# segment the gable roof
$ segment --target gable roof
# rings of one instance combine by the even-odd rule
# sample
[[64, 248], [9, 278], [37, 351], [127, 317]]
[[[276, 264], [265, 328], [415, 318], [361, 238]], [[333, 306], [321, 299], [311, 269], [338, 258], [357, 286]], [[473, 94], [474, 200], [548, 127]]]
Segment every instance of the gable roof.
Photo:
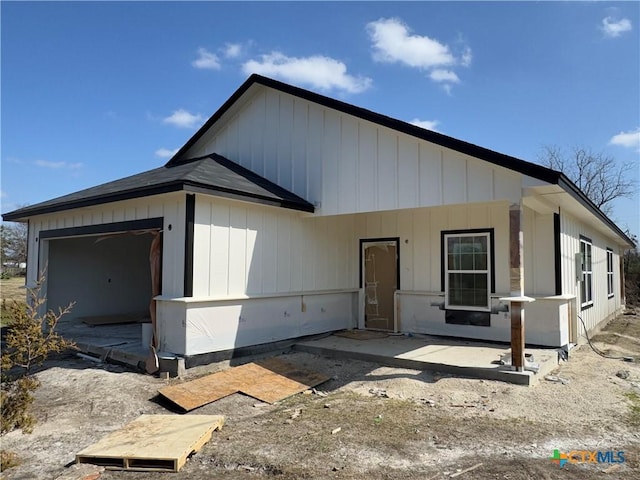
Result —
[[587, 209], [615, 233], [631, 246], [635, 246], [634, 242], [586, 196], [564, 173], [547, 168], [543, 166], [501, 153], [433, 131], [338, 100], [257, 74], [252, 74], [204, 124], [176, 153], [167, 163], [166, 167], [177, 165], [189, 160], [184, 157], [190, 148], [254, 85], [261, 85], [320, 105], [400, 132], [517, 172], [560, 187], [570, 196]]
[[217, 154], [213, 154], [192, 160], [175, 165], [168, 165], [104, 184], [13, 211], [2, 216], [5, 221], [19, 220], [26, 217], [70, 209], [176, 191], [184, 191], [208, 194], [308, 212], [314, 212], [314, 206], [305, 200], [255, 173]]

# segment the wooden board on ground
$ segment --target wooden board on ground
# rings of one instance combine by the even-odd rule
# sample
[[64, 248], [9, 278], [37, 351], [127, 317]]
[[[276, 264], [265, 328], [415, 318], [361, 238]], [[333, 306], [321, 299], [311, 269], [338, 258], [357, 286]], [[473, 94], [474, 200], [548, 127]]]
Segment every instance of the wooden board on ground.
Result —
[[140, 313], [120, 314], [95, 316], [79, 317], [82, 322], [88, 325], [94, 326], [119, 324], [138, 323], [145, 321], [150, 321], [149, 314], [145, 312]]
[[277, 358], [271, 358], [243, 365], [220, 372], [215, 373], [187, 382], [162, 388], [159, 393], [184, 410], [189, 411], [234, 393], [240, 392], [265, 402], [272, 403], [321, 384], [330, 378], [325, 375], [301, 368]]
[[191, 454], [200, 450], [210, 439], [214, 430], [219, 430], [224, 425], [224, 417], [219, 415], [141, 415], [140, 417], [104, 438], [95, 444], [83, 450], [76, 455], [76, 463], [89, 463], [116, 470], [151, 471], [165, 471], [176, 472], [184, 465]]
[[270, 358], [250, 364], [245, 365], [244, 383], [240, 385], [239, 390], [248, 395], [268, 403], [273, 403], [316, 386], [329, 380], [328, 376], [302, 368], [276, 358]]
[[366, 340], [384, 338], [388, 336], [388, 334], [383, 332], [378, 331], [362, 330], [345, 330], [334, 333], [333, 335], [357, 340]]

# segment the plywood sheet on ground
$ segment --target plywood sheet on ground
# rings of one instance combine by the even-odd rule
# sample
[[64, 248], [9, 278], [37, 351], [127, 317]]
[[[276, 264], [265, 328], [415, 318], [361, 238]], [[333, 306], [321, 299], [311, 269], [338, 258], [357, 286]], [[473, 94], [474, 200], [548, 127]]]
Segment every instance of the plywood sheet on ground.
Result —
[[103, 466], [109, 469], [147, 471], [168, 471], [177, 472], [186, 462], [188, 456], [200, 450], [210, 439], [214, 430], [220, 429], [224, 423], [224, 417], [217, 415], [194, 415], [190, 416], [168, 415], [141, 415], [140, 417], [104, 438], [95, 444], [83, 450], [76, 455], [76, 463], [88, 463]]
[[386, 333], [377, 331], [361, 330], [345, 330], [334, 333], [335, 336], [338, 336], [358, 340], [367, 340], [383, 338], [387, 337], [389, 335]]
[[189, 411], [234, 393], [240, 392], [265, 402], [272, 403], [321, 384], [330, 378], [325, 375], [301, 368], [277, 358], [271, 358], [236, 367], [191, 381], [166, 387], [159, 390], [160, 394], [174, 403], [184, 410]]
[[105, 325], [135, 323], [139, 323], [145, 321], [150, 321], [149, 314], [145, 312], [140, 313], [120, 314], [108, 315], [94, 316], [78, 317], [82, 322], [88, 325], [96, 326]]

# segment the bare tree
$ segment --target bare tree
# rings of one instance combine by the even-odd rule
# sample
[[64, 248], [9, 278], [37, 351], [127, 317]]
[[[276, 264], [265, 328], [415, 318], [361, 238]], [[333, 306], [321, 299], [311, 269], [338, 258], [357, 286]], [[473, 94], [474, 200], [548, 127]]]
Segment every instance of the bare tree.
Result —
[[636, 183], [632, 176], [635, 166], [630, 163], [618, 164], [615, 159], [600, 152], [594, 152], [590, 149], [582, 147], [574, 147], [570, 153], [566, 154], [559, 146], [544, 146], [538, 160], [543, 164], [552, 169], [562, 172], [579, 187], [592, 202], [604, 213], [608, 215], [612, 212], [612, 201], [618, 198], [634, 198]]

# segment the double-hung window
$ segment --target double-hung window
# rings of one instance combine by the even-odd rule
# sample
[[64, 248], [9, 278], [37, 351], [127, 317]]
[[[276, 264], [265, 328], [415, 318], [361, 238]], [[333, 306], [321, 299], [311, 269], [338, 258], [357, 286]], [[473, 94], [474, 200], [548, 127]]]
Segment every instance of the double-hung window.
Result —
[[614, 294], [614, 281], [613, 258], [613, 252], [610, 248], [606, 250], [607, 266], [607, 293], [608, 297], [612, 297]]
[[489, 232], [470, 232], [468, 233], [444, 233], [444, 240], [444, 276], [446, 309], [490, 311], [491, 272], [491, 238]]
[[592, 245], [591, 241], [585, 237], [580, 237], [581, 271], [580, 291], [581, 297], [581, 307], [586, 308], [593, 305], [593, 292], [592, 283], [593, 279], [592, 264]]

